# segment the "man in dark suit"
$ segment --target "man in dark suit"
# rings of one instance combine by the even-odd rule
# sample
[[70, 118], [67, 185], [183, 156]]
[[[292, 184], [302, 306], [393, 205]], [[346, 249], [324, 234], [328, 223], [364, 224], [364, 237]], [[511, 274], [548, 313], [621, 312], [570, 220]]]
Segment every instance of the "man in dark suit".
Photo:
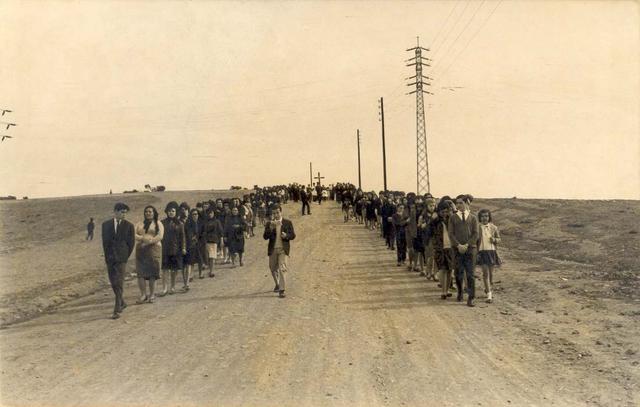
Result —
[[463, 278], [466, 278], [468, 297], [467, 305], [471, 307], [475, 306], [473, 302], [475, 295], [475, 286], [474, 271], [476, 262], [477, 250], [477, 242], [479, 235], [479, 225], [477, 217], [469, 211], [470, 200], [468, 195], [458, 195], [455, 200], [457, 212], [449, 216], [447, 227], [451, 245], [454, 249], [456, 256], [455, 279], [458, 292], [457, 301], [462, 301], [463, 297]]
[[266, 224], [263, 236], [264, 240], [269, 240], [268, 247], [269, 265], [275, 284], [274, 292], [279, 292], [279, 298], [285, 298], [285, 291], [286, 287], [285, 274], [287, 272], [288, 260], [290, 253], [290, 241], [295, 239], [296, 235], [291, 221], [282, 217], [282, 210], [280, 206], [276, 204], [271, 208], [271, 221]]
[[318, 204], [321, 204], [322, 202], [322, 196], [323, 188], [319, 182], [318, 182], [315, 189], [316, 189], [316, 193], [318, 202]]
[[303, 187], [301, 190], [302, 211], [302, 213], [303, 217], [305, 214], [305, 207], [308, 215], [309, 214], [310, 216], [310, 205], [309, 203], [312, 198], [310, 189], [308, 190]]
[[93, 240], [94, 235], [95, 223], [93, 217], [91, 217], [89, 222], [87, 225], [87, 235], [86, 240]]
[[123, 203], [117, 203], [114, 207], [114, 217], [106, 221], [102, 225], [102, 241], [105, 261], [107, 266], [109, 280], [115, 295], [115, 305], [112, 319], [118, 319], [121, 313], [127, 306], [123, 299], [123, 287], [126, 264], [134, 248], [135, 242], [135, 232], [134, 225], [124, 219], [129, 207]]

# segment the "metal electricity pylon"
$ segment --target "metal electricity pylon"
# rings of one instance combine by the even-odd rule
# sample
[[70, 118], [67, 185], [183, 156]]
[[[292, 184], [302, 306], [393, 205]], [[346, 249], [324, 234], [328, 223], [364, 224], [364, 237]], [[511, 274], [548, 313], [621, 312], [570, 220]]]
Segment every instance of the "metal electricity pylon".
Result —
[[428, 81], [432, 79], [423, 75], [423, 66], [429, 67], [430, 59], [422, 56], [423, 51], [429, 52], [429, 49], [419, 46], [419, 37], [417, 37], [417, 46], [406, 50], [415, 52], [415, 56], [405, 61], [410, 63], [406, 66], [415, 66], [415, 75], [406, 79], [414, 79], [416, 80], [406, 86], [414, 86], [417, 88], [407, 94], [416, 94], [416, 151], [417, 155], [416, 157], [417, 163], [416, 167], [417, 173], [417, 185], [416, 194], [422, 194], [430, 191], [429, 171], [428, 162], [427, 145], [423, 93], [434, 95], [423, 88], [431, 85]]

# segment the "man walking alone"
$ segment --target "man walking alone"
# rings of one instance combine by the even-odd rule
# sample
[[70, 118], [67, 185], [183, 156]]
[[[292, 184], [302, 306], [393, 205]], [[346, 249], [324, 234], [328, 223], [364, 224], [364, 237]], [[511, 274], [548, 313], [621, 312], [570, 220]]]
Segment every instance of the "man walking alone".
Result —
[[115, 295], [115, 305], [112, 319], [118, 319], [123, 311], [127, 306], [123, 298], [123, 287], [126, 264], [134, 248], [135, 242], [135, 230], [134, 225], [124, 219], [129, 207], [123, 203], [116, 203], [114, 207], [114, 217], [106, 221], [102, 224], [102, 240], [104, 256], [107, 267], [109, 279]]
[[290, 253], [290, 241], [295, 239], [296, 235], [291, 221], [282, 217], [282, 210], [280, 206], [276, 204], [271, 208], [271, 221], [266, 224], [263, 236], [264, 240], [269, 240], [268, 246], [269, 266], [275, 283], [274, 292], [278, 292], [280, 298], [285, 298], [286, 280], [285, 274], [287, 273], [288, 260]]
[[311, 189], [308, 189], [302, 188], [301, 193], [302, 209], [302, 213], [303, 217], [305, 214], [305, 207], [307, 212], [306, 214], [310, 215], [311, 214], [310, 209], [310, 203], [309, 203], [312, 198]]

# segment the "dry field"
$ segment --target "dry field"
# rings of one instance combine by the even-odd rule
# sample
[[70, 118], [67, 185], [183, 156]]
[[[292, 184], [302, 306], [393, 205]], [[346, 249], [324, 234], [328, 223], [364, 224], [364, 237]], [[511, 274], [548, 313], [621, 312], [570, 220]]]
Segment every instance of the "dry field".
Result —
[[[502, 256], [506, 263], [497, 273], [495, 304], [485, 304], [480, 297], [474, 310], [454, 301], [440, 301], [438, 287], [417, 274], [395, 266], [394, 257], [376, 233], [353, 223], [343, 224], [338, 204], [312, 205], [313, 215], [301, 217], [297, 206], [287, 205], [284, 214], [293, 220], [298, 237], [293, 243], [289, 295], [282, 301], [272, 294], [273, 283], [266, 268], [266, 244], [259, 236], [248, 240], [245, 268], [220, 267], [215, 279], [196, 280], [190, 293], [161, 298], [156, 303], [129, 307], [118, 321], [109, 320], [113, 302], [101, 256], [99, 232], [94, 242], [84, 242], [86, 220], [93, 215], [98, 223], [109, 216], [114, 201], [121, 198], [133, 208], [127, 218], [136, 222], [148, 202], [161, 207], [170, 200], [194, 202], [212, 196], [204, 191], [38, 200], [0, 203], [3, 328], [0, 332], [1, 368], [0, 390], [2, 405], [265, 405], [272, 406], [329, 405], [395, 406], [408, 405], [487, 406], [573, 405], [640, 406], [640, 330], [640, 278], [638, 223], [640, 201], [474, 200], [473, 209], [490, 208], [503, 235]], [[138, 292], [133, 280], [125, 286], [125, 298], [132, 305]]]
[[[165, 191], [167, 192], [123, 194], [10, 201], [0, 201], [0, 312], [0, 326], [29, 318], [69, 300], [87, 295], [109, 286], [103, 259], [100, 232], [101, 223], [112, 216], [114, 204], [119, 201], [127, 203], [131, 210], [126, 218], [134, 224], [142, 220], [142, 211], [147, 204], [155, 205], [162, 219], [165, 205], [172, 200], [179, 202], [186, 201], [193, 205], [198, 201], [230, 197], [241, 197], [244, 192], [232, 191], [195, 191], [183, 192]], [[91, 216], [96, 224], [94, 241], [86, 242], [86, 226]]]

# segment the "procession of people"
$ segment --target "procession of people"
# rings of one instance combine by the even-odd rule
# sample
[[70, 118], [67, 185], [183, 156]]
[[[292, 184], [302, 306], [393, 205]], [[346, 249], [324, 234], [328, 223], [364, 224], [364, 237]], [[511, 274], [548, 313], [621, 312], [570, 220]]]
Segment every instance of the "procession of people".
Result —
[[[280, 298], [285, 298], [286, 280], [291, 241], [295, 239], [295, 232], [291, 221], [282, 217], [282, 205], [290, 199], [292, 188], [283, 185], [258, 189], [242, 198], [220, 199], [198, 202], [192, 209], [187, 202], [178, 203], [172, 200], [164, 208], [165, 217], [160, 220], [158, 211], [152, 204], [145, 207], [140, 221], [134, 224], [125, 219], [129, 210], [129, 206], [121, 202], [115, 204], [112, 218], [102, 223], [102, 235], [103, 251], [110, 282], [115, 295], [115, 304], [112, 318], [117, 320], [127, 306], [123, 293], [127, 262], [135, 248], [135, 273], [141, 293], [135, 304], [154, 303], [158, 297], [188, 292], [195, 277], [194, 273], [197, 268], [197, 279], [205, 279], [205, 269], [209, 278], [214, 278], [216, 265], [230, 264], [232, 268], [244, 266], [245, 241], [255, 236], [253, 229], [259, 225], [264, 227], [263, 238], [268, 241], [268, 265], [275, 283], [274, 290]], [[156, 283], [160, 279], [162, 283], [161, 292], [156, 292]], [[180, 275], [182, 284], [181, 290], [176, 290], [176, 284]]]
[[470, 194], [461, 194], [453, 198], [446, 196], [437, 199], [428, 193], [421, 195], [396, 191], [365, 192], [348, 183], [338, 183], [332, 189], [332, 194], [341, 205], [344, 222], [354, 221], [373, 231], [378, 231], [388, 250], [395, 251], [397, 266], [407, 266], [408, 270], [417, 272], [438, 284], [441, 289], [441, 298], [445, 300], [452, 296], [452, 291], [456, 293], [458, 302], [462, 301], [467, 293], [467, 305], [473, 308], [476, 296], [475, 281], [475, 266], [481, 267], [486, 303], [495, 301], [492, 288], [494, 269], [502, 264], [497, 249], [501, 239], [498, 228], [492, 222], [491, 212], [487, 209], [481, 209], [476, 216], [471, 210], [473, 198]]
[[[164, 209], [164, 218], [160, 220], [158, 211], [152, 204], [145, 207], [140, 221], [134, 225], [124, 219], [129, 209], [125, 203], [116, 203], [113, 218], [102, 224], [103, 249], [109, 277], [115, 296], [113, 318], [117, 319], [126, 307], [122, 291], [127, 260], [135, 250], [135, 267], [140, 295], [136, 304], [153, 303], [159, 297], [188, 292], [196, 275], [198, 279], [215, 278], [216, 266], [244, 267], [245, 241], [255, 236], [254, 227], [264, 227], [263, 238], [267, 241], [268, 266], [275, 283], [274, 290], [280, 298], [285, 298], [290, 242], [296, 237], [292, 222], [282, 217], [282, 206], [290, 200], [302, 203], [302, 215], [311, 215], [310, 204], [331, 198], [341, 205], [343, 222], [355, 222], [376, 233], [383, 239], [388, 250], [395, 252], [396, 265], [418, 273], [439, 285], [442, 300], [446, 300], [456, 292], [456, 301], [463, 301], [465, 293], [468, 306], [473, 307], [476, 298], [475, 269], [481, 267], [486, 303], [494, 302], [492, 286], [494, 269], [502, 264], [497, 251], [500, 235], [489, 210], [483, 208], [476, 214], [471, 211], [473, 196], [465, 194], [437, 199], [428, 193], [423, 195], [398, 191], [365, 192], [349, 183], [339, 183], [328, 188], [319, 184], [306, 186], [293, 184], [259, 188], [241, 198], [217, 199], [197, 203], [192, 209], [187, 202], [169, 202]], [[161, 279], [162, 289], [157, 293], [155, 283]], [[178, 280], [183, 284], [180, 290], [175, 287]]]

